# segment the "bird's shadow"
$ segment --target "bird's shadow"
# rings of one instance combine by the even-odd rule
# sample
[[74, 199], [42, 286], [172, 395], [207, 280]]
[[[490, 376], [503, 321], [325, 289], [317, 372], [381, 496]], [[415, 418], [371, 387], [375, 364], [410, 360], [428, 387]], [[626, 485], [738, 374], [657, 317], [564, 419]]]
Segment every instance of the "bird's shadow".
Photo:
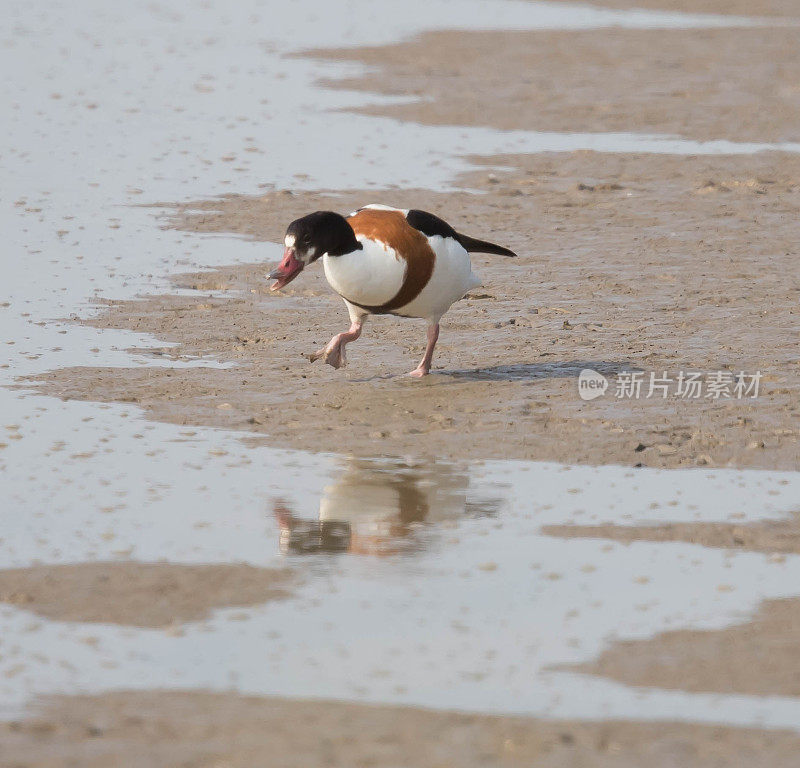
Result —
[[556, 378], [578, 378], [582, 370], [589, 369], [608, 377], [623, 372], [636, 372], [641, 370], [628, 363], [604, 361], [562, 361], [501, 365], [483, 368], [440, 370], [433, 372], [439, 375], [466, 381], [532, 381]]
[[[557, 378], [578, 378], [582, 370], [590, 369], [607, 377], [623, 372], [638, 372], [642, 370], [628, 363], [604, 361], [554, 361], [543, 363], [529, 363], [505, 365], [471, 369], [439, 369], [431, 371], [431, 376], [421, 380], [429, 383], [442, 382], [445, 377], [453, 380], [478, 382], [485, 381], [532, 381]], [[388, 373], [349, 379], [356, 383], [396, 380], [421, 381], [410, 378], [407, 374]]]

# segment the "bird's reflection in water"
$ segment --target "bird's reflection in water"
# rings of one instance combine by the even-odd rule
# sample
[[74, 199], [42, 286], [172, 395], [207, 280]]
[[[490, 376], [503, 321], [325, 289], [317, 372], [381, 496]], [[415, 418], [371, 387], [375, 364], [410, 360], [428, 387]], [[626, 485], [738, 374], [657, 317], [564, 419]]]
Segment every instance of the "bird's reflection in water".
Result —
[[[445, 464], [349, 458], [339, 479], [324, 489], [317, 519], [307, 519], [296, 516], [285, 501], [279, 500], [274, 503], [274, 510], [280, 529], [280, 549], [286, 553], [341, 552], [381, 555], [395, 554], [419, 544], [418, 538], [410, 535], [423, 523], [432, 523], [455, 519], [464, 515], [467, 508], [468, 475], [464, 470]], [[497, 508], [497, 502], [485, 502], [478, 514], [492, 514]]]

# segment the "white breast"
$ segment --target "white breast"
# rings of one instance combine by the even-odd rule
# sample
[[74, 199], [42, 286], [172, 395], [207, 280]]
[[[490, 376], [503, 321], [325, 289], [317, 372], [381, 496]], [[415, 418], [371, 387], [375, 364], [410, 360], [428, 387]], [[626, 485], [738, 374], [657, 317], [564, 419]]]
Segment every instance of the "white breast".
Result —
[[386, 303], [396, 295], [403, 283], [407, 265], [405, 260], [398, 256], [395, 250], [378, 242], [359, 236], [363, 249], [347, 254], [336, 256], [323, 255], [323, 264], [326, 278], [333, 289], [343, 297], [357, 304], [368, 306], [374, 306]]

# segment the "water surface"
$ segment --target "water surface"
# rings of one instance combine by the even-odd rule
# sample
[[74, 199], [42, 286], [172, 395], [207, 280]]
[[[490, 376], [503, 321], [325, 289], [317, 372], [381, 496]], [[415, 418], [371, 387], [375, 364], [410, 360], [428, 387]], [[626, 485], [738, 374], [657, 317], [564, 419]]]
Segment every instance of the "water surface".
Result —
[[[255, 693], [339, 698], [570, 717], [656, 717], [795, 726], [800, 720], [797, 700], [638, 690], [550, 669], [556, 664], [590, 660], [613, 637], [643, 637], [678, 626], [717, 627], [745, 617], [764, 598], [797, 594], [798, 557], [775, 562], [760, 554], [723, 552], [680, 543], [630, 545], [543, 537], [538, 530], [547, 523], [640, 522], [777, 518], [799, 508], [798, 474], [699, 470], [674, 472], [494, 462], [457, 465], [315, 455], [242, 445], [239, 434], [145, 422], [137, 408], [59, 401], [4, 387], [0, 389], [0, 478], [4, 493], [0, 567], [113, 560], [290, 565], [305, 577], [295, 597], [284, 603], [218, 612], [182, 633], [42, 620], [20, 606], [0, 607], [0, 698], [6, 716], [16, 716], [35, 695], [132, 687], [229, 688]], [[223, 365], [226, 361], [154, 358], [125, 350], [164, 342], [126, 331], [101, 331], [68, 321], [95, 311], [93, 301], [166, 289], [169, 273], [237, 262], [274, 261], [280, 246], [164, 231], [150, 209], [133, 205], [271, 188], [451, 188], [468, 154], [593, 149], [610, 152], [755, 152], [776, 146], [629, 134], [561, 134], [411, 125], [337, 110], [376, 101], [374, 96], [322, 90], [318, 78], [351, 74], [354, 66], [285, 58], [284, 54], [315, 46], [377, 44], [429, 29], [465, 28], [717, 27], [763, 23], [740, 18], [609, 10], [535, 2], [318, 3], [181, 2], [115, 7], [98, 0], [49, 2], [9, 2], [0, 41], [0, 89], [4, 103], [0, 161], [4, 181], [0, 222], [8, 239], [2, 251], [0, 385], [15, 385], [19, 376], [71, 365]]]

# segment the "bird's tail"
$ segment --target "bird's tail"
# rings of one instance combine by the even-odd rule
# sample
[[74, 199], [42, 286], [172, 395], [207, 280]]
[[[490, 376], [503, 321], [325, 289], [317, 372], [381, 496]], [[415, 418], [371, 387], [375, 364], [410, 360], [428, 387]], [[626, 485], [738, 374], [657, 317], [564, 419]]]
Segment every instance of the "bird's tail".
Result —
[[483, 253], [500, 255], [512, 257], [516, 257], [515, 253], [509, 249], [489, 242], [476, 239], [456, 232], [456, 238], [461, 245], [469, 252]]

